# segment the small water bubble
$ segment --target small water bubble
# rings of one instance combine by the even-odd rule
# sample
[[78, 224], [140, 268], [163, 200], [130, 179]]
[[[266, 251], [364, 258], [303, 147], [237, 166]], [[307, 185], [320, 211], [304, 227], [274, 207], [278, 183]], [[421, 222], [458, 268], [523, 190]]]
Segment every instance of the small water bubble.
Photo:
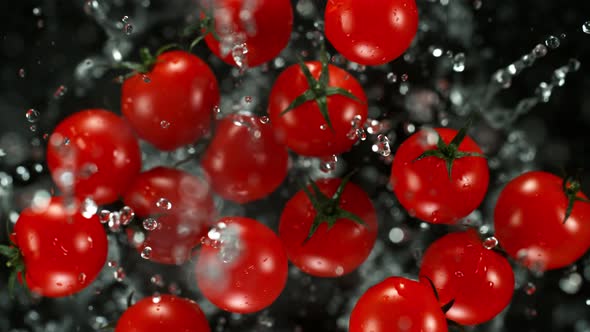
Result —
[[567, 276], [563, 278], [559, 281], [559, 287], [566, 293], [571, 295], [572, 294], [576, 294], [580, 289], [582, 285], [583, 281], [583, 280], [582, 276], [578, 273], [572, 273]]
[[541, 44], [537, 44], [534, 48], [532, 52], [533, 55], [538, 58], [543, 57], [548, 53], [547, 47], [545, 45]]
[[110, 217], [110, 211], [108, 210], [102, 210], [98, 213], [99, 219], [99, 221], [103, 224], [107, 223], [109, 221]]
[[261, 116], [259, 120], [260, 122], [260, 123], [264, 124], [268, 124], [270, 122], [270, 118], [267, 116], [262, 116], [262, 118]]
[[386, 77], [388, 82], [390, 83], [394, 83], [397, 82], [397, 75], [395, 73], [391, 72], [389, 72]]
[[159, 274], [155, 274], [150, 278], [150, 282], [156, 286], [158, 287], [162, 287], [165, 285], [163, 277]]
[[116, 211], [112, 212], [110, 212], [109, 217], [109, 221], [108, 219], [107, 225], [112, 232], [119, 232], [121, 228], [121, 224], [120, 213]]
[[155, 305], [156, 304], [160, 303], [161, 299], [161, 297], [160, 293], [156, 292], [155, 292], [152, 297], [152, 301]]
[[122, 267], [118, 267], [114, 272], [113, 274], [116, 281], [121, 282], [125, 279], [126, 275], [126, 274], [123, 268]]
[[167, 199], [163, 197], [161, 199], [160, 197], [156, 203], [156, 207], [163, 210], [170, 210], [172, 207], [172, 203]]
[[145, 74], [143, 74], [141, 75], [143, 82], [148, 83], [152, 82], [151, 81], [151, 78], [147, 75]]
[[498, 245], [498, 241], [497, 238], [493, 237], [489, 237], [484, 240], [483, 243], [484, 248], [489, 249], [489, 250], [493, 249]]
[[235, 44], [231, 49], [231, 54], [233, 59], [237, 66], [241, 69], [245, 69], [247, 66], [247, 60], [248, 48], [246, 43]]
[[144, 259], [149, 260], [151, 256], [152, 250], [152, 248], [148, 246], [147, 246], [142, 249], [141, 256]]
[[337, 266], [335, 270], [336, 275], [338, 276], [342, 276], [344, 273], [344, 268], [341, 266]]
[[20, 68], [18, 72], [18, 76], [21, 78], [24, 78], [26, 76], [26, 72], [24, 68]]
[[148, 231], [153, 231], [157, 229], [158, 227], [158, 223], [156, 219], [152, 218], [146, 218], [143, 222], [143, 228]]
[[587, 34], [590, 34], [590, 21], [587, 21], [582, 24], [582, 31]]
[[409, 75], [406, 73], [405, 73], [401, 75], [401, 80], [402, 82], [406, 82], [409, 78]]
[[253, 101], [253, 97], [251, 96], [246, 96], [245, 95], [244, 100], [246, 103], [251, 103]]
[[338, 157], [335, 155], [331, 155], [323, 158], [320, 158], [320, 170], [325, 173], [328, 173], [333, 172], [336, 168]]
[[559, 38], [555, 36], [551, 35], [545, 40], [545, 45], [550, 48], [553, 49], [555, 49], [559, 47], [561, 42]]
[[453, 61], [453, 70], [456, 72], [462, 72], [466, 69], [465, 68], [466, 57], [464, 53], [458, 53], [454, 56]]
[[120, 20], [124, 23], [128, 23], [129, 17], [127, 16], [122, 16], [124, 17]]
[[579, 70], [580, 66], [581, 65], [579, 60], [573, 58], [568, 61], [568, 67], [569, 71], [570, 71], [574, 72]]
[[387, 136], [382, 134], [379, 134], [376, 142], [372, 147], [372, 151], [378, 153], [382, 156], [386, 157], [390, 155], [391, 153], [390, 144], [389, 140]]
[[42, 15], [42, 11], [40, 7], [34, 7], [32, 11], [34, 16], [40, 16]]
[[123, 28], [124, 33], [127, 35], [129, 35], [133, 33], [134, 28], [132, 24], [128, 23], [126, 23]]
[[64, 96], [67, 92], [67, 87], [63, 86], [65, 85], [60, 85], [56, 90], [53, 95], [55, 99], [58, 99]]
[[536, 291], [536, 287], [532, 282], [528, 282], [525, 286], [524, 290], [527, 295], [533, 295]]
[[31, 125], [29, 128], [31, 132], [36, 132], [37, 128], [37, 126], [35, 125]]
[[78, 280], [80, 284], [85, 284], [87, 279], [87, 277], [85, 273], [80, 273], [78, 276]]
[[508, 88], [511, 86], [512, 82], [512, 75], [506, 70], [501, 69], [496, 72], [493, 77], [494, 81], [498, 84], [504, 88]]
[[552, 86], [549, 85], [545, 82], [541, 82], [535, 91], [535, 93], [539, 99], [543, 102], [547, 102], [549, 101], [552, 94]]
[[82, 203], [81, 210], [81, 214], [87, 219], [89, 219], [97, 213], [98, 209], [98, 207], [95, 201], [88, 197], [87, 199], [86, 197]]
[[107, 266], [113, 268], [117, 266], [117, 262], [110, 260], [112, 261], [108, 261], [107, 264]]
[[134, 210], [131, 207], [127, 206], [122, 207], [119, 212], [120, 214], [120, 220], [122, 225], [128, 225], [133, 219], [135, 215], [135, 214]]
[[166, 129], [170, 127], [170, 122], [166, 121], [167, 120], [162, 120], [160, 123], [161, 128]]

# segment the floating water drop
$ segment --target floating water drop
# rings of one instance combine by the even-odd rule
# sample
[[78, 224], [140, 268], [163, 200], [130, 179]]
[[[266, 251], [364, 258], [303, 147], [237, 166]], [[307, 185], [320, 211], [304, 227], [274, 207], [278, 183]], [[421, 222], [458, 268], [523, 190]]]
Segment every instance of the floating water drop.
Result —
[[391, 153], [390, 144], [389, 140], [387, 136], [382, 134], [379, 134], [377, 138], [377, 142], [372, 146], [372, 151], [378, 153], [382, 156], [386, 157], [390, 155]]
[[135, 215], [135, 214], [134, 210], [130, 207], [129, 206], [125, 206], [119, 211], [120, 215], [120, 220], [122, 225], [127, 225], [131, 222]]
[[150, 83], [151, 82], [151, 78], [147, 75], [146, 74], [142, 74], [142, 76], [141, 76], [143, 81], [146, 83]]
[[143, 222], [143, 228], [148, 231], [153, 231], [157, 229], [158, 227], [158, 223], [156, 219], [152, 218], [146, 218]]
[[154, 304], [158, 304], [161, 300], [161, 296], [160, 293], [156, 292], [155, 292], [152, 297], [152, 301]]
[[590, 34], [590, 21], [587, 21], [582, 24], [582, 31], [587, 34]]
[[170, 210], [172, 207], [172, 203], [168, 200], [166, 198], [162, 197], [161, 199], [160, 197], [156, 203], [156, 207], [163, 210]]
[[409, 75], [405, 73], [401, 75], [401, 80], [402, 82], [406, 82], [409, 78]]
[[550, 48], [553, 49], [555, 49], [559, 47], [561, 43], [559, 38], [552, 35], [550, 35], [545, 41], [545, 45]]
[[543, 57], [547, 54], [548, 51], [546, 46], [542, 44], [539, 44], [535, 46], [532, 52], [533, 55], [538, 58]]
[[32, 108], [28, 110], [27, 111], [25, 115], [27, 119], [30, 123], [35, 123], [39, 121], [40, 113], [40, 112]]
[[493, 237], [489, 237], [484, 240], [483, 243], [484, 248], [489, 249], [489, 250], [493, 249], [498, 245], [498, 241], [497, 238]]
[[456, 72], [462, 72], [465, 70], [465, 66], [466, 58], [464, 53], [458, 53], [454, 56], [453, 61], [453, 70]]
[[160, 123], [161, 128], [166, 129], [170, 127], [170, 122], [166, 121], [167, 120], [162, 120]]
[[40, 16], [42, 15], [42, 11], [40, 7], [34, 7], [32, 11], [34, 16]]
[[108, 222], [110, 217], [110, 211], [108, 210], [102, 210], [98, 213], [99, 219], [99, 221], [104, 224]]
[[98, 207], [95, 201], [90, 198], [85, 198], [83, 202], [82, 203], [81, 210], [81, 214], [87, 219], [89, 219], [97, 213], [98, 209]]
[[165, 285], [163, 277], [159, 274], [155, 274], [150, 278], [150, 282], [158, 287], [162, 287]]
[[24, 68], [20, 68], [18, 72], [18, 76], [21, 78], [24, 78], [26, 76], [26, 72]]
[[67, 87], [63, 86], [65, 85], [60, 85], [56, 90], [53, 95], [55, 99], [58, 99], [64, 96], [67, 92]]
[[129, 35], [133, 33], [134, 28], [132, 24], [128, 23], [126, 23], [123, 28], [124, 33], [127, 35]]
[[151, 256], [152, 250], [152, 248], [148, 246], [147, 246], [142, 249], [141, 256], [144, 259], [149, 260]]
[[263, 116], [261, 117], [260, 117], [259, 121], [261, 122], [259, 123], [266, 124], [270, 122], [270, 118], [267, 116]]
[[397, 75], [395, 73], [391, 72], [389, 72], [386, 77], [388, 82], [390, 83], [394, 83], [397, 82]]
[[126, 275], [126, 274], [123, 268], [122, 267], [118, 267], [114, 272], [113, 274], [116, 281], [121, 282], [125, 279]]
[[526, 294], [529, 295], [533, 295], [536, 291], [536, 287], [532, 282], [528, 282], [525, 286], [524, 289]]
[[334, 171], [336, 168], [338, 157], [335, 155], [331, 155], [320, 159], [320, 170], [325, 173], [329, 173]]

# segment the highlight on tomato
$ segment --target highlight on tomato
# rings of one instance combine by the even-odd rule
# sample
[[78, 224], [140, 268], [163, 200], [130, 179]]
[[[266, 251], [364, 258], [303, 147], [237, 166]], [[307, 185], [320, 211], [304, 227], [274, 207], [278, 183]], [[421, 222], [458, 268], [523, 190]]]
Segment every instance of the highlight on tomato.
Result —
[[288, 269], [288, 262], [286, 253], [278, 236], [268, 227], [253, 219], [242, 217], [225, 217], [220, 219], [216, 225], [208, 234], [208, 238], [204, 243], [198, 255], [196, 266], [196, 277], [198, 286], [204, 296], [213, 304], [223, 310], [241, 314], [257, 312], [271, 305], [281, 293], [286, 284]]
[[10, 246], [0, 246], [0, 254], [8, 258], [7, 266], [13, 270], [9, 282], [9, 289], [13, 288], [17, 278], [32, 292], [45, 297], [55, 298], [68, 296], [79, 292], [89, 286], [99, 274], [106, 262], [108, 241], [106, 234], [99, 220], [98, 216], [82, 209], [81, 201], [72, 198], [54, 197], [47, 197], [42, 199], [35, 200], [32, 205], [21, 212], [14, 228]]
[[423, 256], [420, 271], [420, 281], [433, 286], [441, 306], [446, 306], [446, 317], [455, 322], [462, 325], [477, 325], [490, 320], [499, 314], [510, 304], [514, 290], [515, 279], [513, 271], [508, 260], [492, 248], [485, 248], [476, 230], [471, 230], [447, 234], [430, 245]]
[[138, 141], [130, 126], [120, 117], [109, 111], [101, 109], [87, 109], [75, 113], [67, 117], [59, 123], [49, 138], [46, 157], [49, 170], [54, 181], [59, 189], [67, 195], [73, 195], [82, 200], [90, 198], [99, 205], [115, 202], [128, 187], [140, 171], [141, 165], [141, 154]]
[[304, 272], [314, 276], [323, 277], [339, 277], [353, 271], [367, 259], [374, 245], [377, 234], [377, 219], [376, 212], [368, 195], [358, 186], [349, 182], [349, 176], [342, 179], [323, 179], [311, 183], [293, 196], [287, 203], [282, 212], [279, 227], [279, 235], [284, 245], [291, 262]]
[[562, 268], [572, 264], [583, 256], [590, 248], [590, 202], [587, 197], [582, 191], [580, 181], [574, 177], [561, 178], [548, 172], [538, 171], [532, 171], [523, 174], [513, 179], [504, 187], [499, 196], [494, 211], [494, 224], [496, 235], [503, 249], [512, 257], [522, 264], [539, 272]]
[[[123, 198], [123, 202], [133, 210], [140, 219], [134, 226], [127, 229], [129, 241], [140, 252], [144, 258], [163, 264], [181, 264], [187, 261], [192, 255], [192, 250], [200, 245], [201, 238], [206, 235], [207, 231], [217, 214], [209, 187], [206, 182], [196, 176], [178, 169], [163, 167], [157, 167], [140, 174], [128, 189]], [[141, 241], [137, 241], [137, 231], [141, 234]], [[147, 229], [143, 224], [147, 220]]]

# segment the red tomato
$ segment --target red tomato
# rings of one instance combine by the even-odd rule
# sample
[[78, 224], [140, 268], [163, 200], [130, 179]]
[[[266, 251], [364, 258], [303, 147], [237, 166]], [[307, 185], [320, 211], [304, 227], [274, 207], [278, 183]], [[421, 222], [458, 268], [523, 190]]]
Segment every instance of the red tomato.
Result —
[[380, 65], [391, 61], [397, 58], [407, 50], [416, 34], [418, 26], [418, 10], [414, 0], [372, 0], [368, 3], [364, 1], [350, 0], [328, 0], [325, 12], [325, 33], [327, 38], [338, 51], [349, 60], [365, 65]]
[[[392, 187], [400, 203], [412, 216], [425, 221], [437, 224], [452, 224], [474, 211], [481, 203], [486, 193], [489, 180], [489, 172], [486, 159], [478, 156], [465, 156], [456, 158], [452, 164], [450, 179], [445, 159], [433, 156], [415, 160], [426, 151], [433, 150], [441, 151], [437, 146], [438, 136], [431, 130], [423, 130], [410, 137], [400, 145], [395, 155], [392, 167], [391, 182]], [[469, 137], [465, 137], [459, 145], [457, 153], [481, 153], [479, 146]], [[455, 129], [437, 128], [436, 132], [447, 146], [458, 133]]]
[[390, 277], [368, 289], [357, 302], [351, 314], [349, 328], [349, 332], [389, 332], [393, 331], [416, 332], [447, 332], [447, 322], [430, 286], [401, 277]]
[[[289, 258], [298, 268], [311, 275], [322, 277], [337, 277], [351, 272], [364, 262], [370, 253], [376, 240], [377, 230], [377, 219], [375, 210], [367, 194], [359, 187], [351, 183], [346, 183], [341, 196], [329, 205], [325, 205], [317, 211], [307, 195], [303, 190], [298, 192], [286, 205], [282, 213], [279, 228], [279, 235], [284, 244]], [[343, 181], [339, 179], [324, 179], [316, 182], [317, 186], [327, 199], [335, 194]], [[363, 221], [364, 225], [340, 215], [341, 210], [355, 215]], [[317, 222], [322, 222], [311, 237], [307, 240], [312, 225]]]
[[231, 65], [242, 67], [254, 67], [273, 59], [285, 48], [291, 36], [293, 21], [293, 13], [291, 4], [289, 0], [215, 0], [213, 10], [214, 29], [217, 35], [215, 37], [211, 32], [206, 35], [205, 40], [211, 51], [225, 62]]
[[120, 117], [108, 111], [99, 109], [91, 109], [78, 112], [68, 117], [58, 124], [50, 138], [47, 150], [47, 163], [52, 176], [58, 187], [66, 193], [72, 192], [75, 196], [83, 199], [90, 196], [98, 205], [115, 202], [121, 193], [128, 187], [140, 170], [141, 166], [141, 154], [137, 140], [132, 130]]
[[[312, 91], [300, 66], [296, 64], [291, 66], [282, 72], [274, 84], [270, 95], [268, 111], [271, 121], [279, 139], [285, 142], [288, 147], [300, 155], [313, 156], [326, 156], [346, 152], [354, 145], [356, 137], [350, 138], [353, 121], [357, 123], [359, 127], [365, 123], [367, 116], [367, 99], [361, 86], [355, 78], [344, 70], [332, 65], [328, 65], [329, 80], [326, 88], [336, 87], [340, 88], [355, 96], [358, 101], [343, 95], [325, 95], [325, 89], [316, 93], [318, 99], [322, 97], [327, 99], [327, 111], [333, 130], [324, 118], [316, 101], [308, 101], [284, 114], [280, 114], [286, 110], [297, 97], [308, 91]], [[305, 62], [315, 81], [319, 79], [322, 66], [318, 61]]]
[[123, 83], [121, 100], [123, 113], [139, 136], [161, 150], [173, 150], [187, 144], [193, 143], [200, 138], [209, 130], [214, 108], [219, 102], [220, 97], [217, 81], [213, 73], [206, 63], [199, 58], [189, 53], [182, 51], [169, 51], [158, 56], [151, 70], [144, 74], [139, 73], [129, 78]]
[[270, 123], [262, 123], [260, 118], [253, 115], [233, 114], [219, 121], [216, 130], [215, 135], [202, 159], [202, 166], [209, 177], [210, 182], [213, 188], [221, 197], [241, 204], [264, 198], [276, 189], [286, 177], [288, 168], [288, 153], [286, 147], [278, 143]]
[[197, 303], [190, 300], [170, 295], [165, 294], [156, 296], [146, 297], [127, 309], [120, 318], [116, 325], [115, 332], [159, 332], [163, 331], [176, 332], [209, 332], [210, 330], [207, 319]]
[[286, 284], [288, 263], [285, 251], [280, 240], [269, 228], [253, 219], [238, 217], [226, 217], [219, 220], [218, 226], [212, 232], [218, 231], [219, 240], [204, 244], [200, 251], [196, 266], [197, 283], [202, 293], [208, 300], [221, 309], [236, 313], [251, 313], [259, 311], [271, 305], [280, 294]]
[[[468, 231], [448, 234], [430, 245], [423, 257], [420, 273], [420, 277], [428, 277], [436, 288], [441, 306], [445, 305], [454, 300], [453, 304], [446, 313], [447, 318], [462, 325], [474, 325], [483, 323], [493, 318], [508, 306], [511, 300], [515, 283], [513, 271], [508, 261], [500, 254], [484, 247], [476, 231], [470, 230]], [[425, 284], [430, 285], [427, 280], [421, 279]], [[481, 299], [485, 299], [484, 304]]]
[[31, 291], [46, 297], [64, 297], [78, 292], [90, 285], [100, 272], [106, 261], [108, 244], [106, 234], [97, 216], [83, 216], [80, 211], [80, 204], [75, 201], [70, 205], [65, 206], [62, 198], [53, 197], [48, 203], [30, 207], [21, 212], [14, 229], [15, 236], [14, 240], [24, 261], [26, 282]]
[[140, 243], [134, 243], [134, 230], [128, 229], [129, 241], [134, 244], [139, 252], [143, 252], [147, 246], [151, 249], [149, 259], [163, 264], [182, 264], [191, 257], [191, 250], [199, 245], [202, 237], [206, 235], [208, 228], [216, 214], [214, 205], [208, 186], [197, 177], [183, 171], [169, 168], [159, 167], [140, 174], [124, 196], [123, 201], [141, 218], [154, 218], [159, 226], [154, 231], [148, 231], [144, 241]]
[[[496, 235], [503, 249], [511, 256], [517, 259], [526, 266], [542, 271], [565, 267], [573, 263], [581, 257], [590, 247], [590, 204], [586, 202], [580, 202], [576, 200], [588, 198], [579, 190], [578, 183], [569, 182], [568, 189], [564, 191], [562, 179], [550, 173], [535, 171], [522, 174], [508, 183], [499, 196], [494, 213], [494, 222]], [[569, 217], [565, 220], [568, 203], [568, 194], [572, 197], [573, 208]]]

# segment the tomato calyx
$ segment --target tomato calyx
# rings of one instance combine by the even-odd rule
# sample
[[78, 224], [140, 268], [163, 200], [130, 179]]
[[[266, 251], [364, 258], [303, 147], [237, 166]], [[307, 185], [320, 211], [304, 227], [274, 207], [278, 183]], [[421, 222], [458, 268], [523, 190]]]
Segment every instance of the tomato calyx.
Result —
[[415, 162], [428, 157], [435, 157], [444, 160], [445, 162], [448, 174], [449, 180], [451, 180], [452, 174], [452, 167], [455, 160], [466, 157], [479, 157], [486, 158], [486, 156], [480, 153], [474, 152], [467, 152], [459, 151], [459, 146], [465, 138], [467, 134], [467, 131], [471, 125], [472, 119], [470, 118], [465, 126], [461, 128], [449, 144], [445, 143], [441, 136], [437, 133], [438, 137], [437, 148], [423, 152], [420, 156], [416, 158], [413, 162]]
[[590, 200], [578, 197], [577, 195], [581, 192], [581, 181], [576, 177], [568, 176], [564, 178], [562, 185], [562, 189], [568, 201], [566, 212], [563, 222], [564, 225], [570, 216], [572, 212], [575, 202], [579, 202], [590, 203]]
[[[221, 40], [215, 28], [215, 21], [213, 13], [213, 10], [208, 10], [200, 5], [199, 6], [201, 10], [202, 16], [197, 25], [196, 29], [202, 33], [192, 41], [189, 47], [189, 51], [192, 51], [194, 47], [198, 44], [210, 33], [217, 41]], [[192, 30], [194, 28], [190, 26], [188, 29]]]
[[303, 191], [309, 199], [316, 213], [316, 215], [311, 226], [307, 237], [304, 241], [303, 244], [307, 243], [317, 230], [321, 223], [326, 223], [328, 226], [328, 230], [335, 225], [339, 219], [348, 219], [366, 227], [368, 227], [364, 220], [355, 214], [339, 207], [341, 197], [348, 182], [353, 173], [350, 173], [342, 179], [342, 181], [332, 197], [328, 197], [322, 192], [314, 181], [310, 181], [309, 185], [314, 193], [311, 192], [307, 186], [303, 185]]
[[1, 255], [7, 258], [6, 266], [12, 270], [9, 277], [8, 283], [8, 287], [10, 295], [12, 296], [17, 279], [20, 275], [23, 285], [28, 289], [26, 286], [25, 273], [25, 266], [24, 262], [23, 257], [19, 249], [12, 242], [10, 246], [4, 245], [0, 245], [0, 255]]
[[[441, 301], [437, 290], [432, 280], [427, 276], [423, 275], [419, 277], [427, 280], [432, 289], [434, 294], [437, 301]], [[454, 305], [455, 299], [451, 299], [450, 301], [445, 304], [441, 306], [441, 310], [446, 314], [451, 308]]]
[[125, 78], [135, 75], [137, 73], [145, 74], [151, 71], [152, 69], [158, 61], [157, 59], [160, 55], [169, 50], [175, 48], [181, 48], [178, 44], [173, 43], [171, 44], [165, 45], [158, 49], [155, 54], [152, 54], [149, 48], [145, 47], [140, 49], [139, 53], [141, 62], [137, 63], [138, 62], [123, 61], [115, 67], [131, 70], [132, 72], [128, 74]]
[[281, 112], [281, 116], [310, 101], [315, 101], [317, 104], [321, 114], [331, 131], [334, 132], [328, 111], [328, 97], [336, 95], [341, 95], [354, 100], [360, 103], [363, 103], [360, 99], [350, 92], [342, 88], [329, 86], [329, 72], [328, 55], [325, 49], [325, 46], [322, 42], [320, 53], [321, 72], [318, 79], [316, 80], [307, 66], [299, 56], [297, 60], [301, 70], [307, 81], [309, 88], [304, 92], [293, 100], [289, 106], [285, 110]]

